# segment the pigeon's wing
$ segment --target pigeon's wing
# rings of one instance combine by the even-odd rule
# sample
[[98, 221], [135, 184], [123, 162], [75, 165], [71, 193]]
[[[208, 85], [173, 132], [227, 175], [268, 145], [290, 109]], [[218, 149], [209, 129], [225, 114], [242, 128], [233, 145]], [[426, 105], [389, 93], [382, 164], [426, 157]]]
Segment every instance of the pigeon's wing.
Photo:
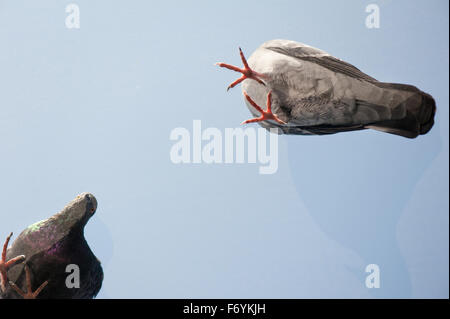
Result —
[[346, 62], [332, 56], [328, 54], [323, 51], [310, 47], [280, 47], [276, 46], [270, 47], [269, 45], [266, 49], [298, 59], [311, 62], [326, 68], [333, 72], [340, 73], [353, 78], [361, 80], [365, 80], [369, 82], [378, 82], [377, 80], [364, 73], [354, 66]]
[[314, 126], [289, 126], [279, 127], [284, 134], [301, 135], [327, 135], [334, 134], [342, 132], [346, 132], [366, 129], [366, 127], [362, 125], [343, 126], [343, 125], [339, 126], [325, 125], [318, 125]]
[[315, 126], [306, 126], [298, 128], [299, 127], [293, 127], [289, 129], [289, 134], [310, 135], [326, 135], [333, 134], [341, 132], [345, 132], [358, 130], [362, 130], [367, 129], [362, 125], [354, 125], [348, 126], [340, 125], [342, 126], [322, 125], [317, 125]]
[[268, 46], [266, 49], [291, 57], [301, 60], [311, 62], [323, 67], [331, 71], [345, 75], [355, 79], [362, 80], [369, 82], [380, 88], [399, 90], [399, 91], [414, 92], [414, 93], [421, 92], [417, 87], [405, 84], [381, 82], [363, 72], [351, 64], [334, 57], [323, 51], [312, 47], [306, 46], [290, 47]]
[[301, 135], [326, 135], [335, 134], [341, 132], [346, 132], [358, 130], [363, 130], [368, 128], [363, 125], [350, 125], [346, 126], [342, 125], [323, 125], [307, 126], [285, 125], [281, 125], [275, 122], [263, 121], [259, 123], [263, 128], [265, 128], [268, 130], [276, 128], [276, 129], [280, 130], [276, 133], [280, 134]]

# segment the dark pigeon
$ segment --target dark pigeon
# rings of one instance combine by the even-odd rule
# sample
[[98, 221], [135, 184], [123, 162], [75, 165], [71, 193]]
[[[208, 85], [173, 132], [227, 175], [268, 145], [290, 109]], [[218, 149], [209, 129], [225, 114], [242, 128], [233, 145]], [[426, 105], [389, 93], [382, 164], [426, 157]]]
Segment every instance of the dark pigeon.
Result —
[[[95, 212], [97, 207], [97, 202], [94, 196], [84, 192], [71, 202], [60, 212], [45, 220], [35, 223], [27, 228], [20, 234], [7, 251], [6, 260], [22, 255], [26, 256], [25, 261], [12, 267], [8, 271], [8, 279], [10, 283], [1, 298], [18, 298], [27, 297], [20, 295], [20, 291], [32, 296], [31, 288], [38, 292], [36, 298], [45, 299], [56, 299], [68, 298], [85, 299], [94, 298], [100, 290], [103, 279], [103, 272], [100, 262], [92, 252], [84, 237], [84, 227]], [[79, 269], [79, 288], [68, 288], [65, 281], [72, 272], [66, 272], [66, 267], [71, 264], [77, 265]], [[27, 285], [27, 275], [30, 280]]]

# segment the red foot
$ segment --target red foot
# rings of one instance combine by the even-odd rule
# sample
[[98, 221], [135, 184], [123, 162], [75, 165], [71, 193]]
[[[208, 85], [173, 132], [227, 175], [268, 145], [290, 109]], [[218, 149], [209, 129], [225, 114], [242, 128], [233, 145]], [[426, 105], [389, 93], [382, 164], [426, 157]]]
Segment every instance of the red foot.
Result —
[[31, 281], [31, 276], [30, 271], [28, 265], [25, 265], [26, 283], [27, 292], [22, 291], [19, 287], [12, 282], [11, 281], [9, 282], [12, 288], [20, 295], [25, 299], [35, 299], [43, 289], [48, 283], [48, 281], [46, 281], [39, 286], [34, 293], [32, 290]]
[[261, 116], [257, 118], [250, 119], [243, 122], [241, 124], [245, 124], [267, 120], [273, 120], [281, 124], [285, 124], [287, 123], [279, 119], [276, 115], [272, 113], [271, 108], [271, 101], [272, 91], [270, 91], [267, 96], [267, 111], [265, 111], [259, 106], [248, 96], [246, 92], [242, 92], [251, 105], [261, 113]]
[[24, 255], [22, 255], [18, 256], [9, 260], [10, 261], [6, 261], [6, 256], [8, 244], [13, 233], [10, 233], [10, 234], [7, 238], [4, 245], [0, 262], [0, 273], [1, 289], [4, 293], [6, 290], [7, 276], [7, 272], [9, 268], [10, 268], [16, 264], [21, 262], [26, 259]]
[[263, 78], [267, 77], [263, 75], [254, 71], [249, 67], [246, 59], [241, 49], [242, 48], [239, 48], [241, 59], [244, 65], [244, 69], [238, 68], [238, 67], [223, 63], [216, 63], [216, 65], [238, 72], [243, 74], [241, 78], [237, 79], [236, 81], [232, 83], [228, 86], [227, 91], [243, 81], [243, 80], [248, 79], [252, 79], [263, 85], [265, 85], [265, 83], [259, 78]]

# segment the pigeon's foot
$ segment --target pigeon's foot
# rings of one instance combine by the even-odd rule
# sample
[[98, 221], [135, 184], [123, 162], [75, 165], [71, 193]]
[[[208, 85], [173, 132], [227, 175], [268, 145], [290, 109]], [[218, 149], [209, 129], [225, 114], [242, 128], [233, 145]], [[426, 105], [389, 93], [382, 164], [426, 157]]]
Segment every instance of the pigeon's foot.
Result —
[[229, 85], [227, 89], [228, 91], [231, 87], [232, 88], [246, 79], [252, 79], [263, 85], [265, 85], [265, 84], [261, 79], [262, 77], [262, 79], [266, 78], [266, 76], [262, 74], [258, 73], [254, 71], [250, 68], [244, 55], [241, 49], [242, 48], [239, 48], [241, 59], [243, 63], [244, 67], [243, 69], [228, 64], [222, 63], [216, 63], [216, 65], [238, 72], [243, 74], [241, 78], [238, 79]]
[[242, 123], [242, 124], [246, 124], [250, 123], [259, 122], [267, 120], [273, 120], [281, 124], [285, 124], [287, 123], [279, 119], [276, 115], [272, 113], [271, 106], [272, 101], [271, 99], [272, 95], [272, 91], [270, 91], [267, 96], [267, 110], [265, 111], [259, 106], [248, 96], [246, 92], [242, 92], [251, 105], [261, 113], [261, 116], [257, 118], [250, 119], [243, 122]]
[[25, 265], [26, 283], [27, 292], [22, 291], [19, 287], [12, 282], [11, 281], [9, 282], [12, 288], [21, 296], [25, 299], [36, 299], [36, 298], [39, 294], [45, 287], [48, 283], [48, 281], [46, 281], [39, 286], [34, 292], [32, 291], [31, 278], [31, 274], [28, 265]]
[[8, 269], [15, 265], [24, 261], [26, 256], [22, 255], [18, 256], [7, 261], [6, 260], [6, 256], [8, 244], [13, 234], [12, 231], [9, 236], [7, 238], [4, 244], [1, 258], [0, 263], [0, 282], [1, 280], [0, 287], [3, 292], [7, 291], [6, 290], [7, 278], [7, 273]]

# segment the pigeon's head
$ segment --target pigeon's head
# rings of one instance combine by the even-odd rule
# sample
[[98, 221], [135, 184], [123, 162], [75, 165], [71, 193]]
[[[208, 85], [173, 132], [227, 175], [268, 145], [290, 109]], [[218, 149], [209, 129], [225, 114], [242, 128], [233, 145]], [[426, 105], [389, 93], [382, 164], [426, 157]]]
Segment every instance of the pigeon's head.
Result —
[[60, 215], [59, 217], [67, 220], [71, 220], [75, 223], [79, 224], [83, 227], [87, 222], [94, 214], [97, 208], [97, 200], [92, 194], [88, 193], [82, 193], [69, 203], [58, 215]]
[[39, 223], [45, 228], [49, 227], [52, 231], [56, 231], [61, 234], [65, 234], [74, 231], [80, 231], [82, 232], [89, 219], [93, 216], [97, 208], [97, 200], [91, 193], [82, 193], [64, 207], [62, 211], [54, 215], [48, 219]]
[[63, 210], [47, 219], [34, 223], [24, 230], [18, 237], [14, 243], [21, 252], [27, 256], [27, 252], [24, 247], [32, 247], [32, 249], [41, 251], [49, 248], [63, 238], [71, 234], [78, 236], [83, 234], [85, 225], [95, 212], [97, 207], [97, 202], [94, 196], [88, 193], [82, 193], [63, 208]]

